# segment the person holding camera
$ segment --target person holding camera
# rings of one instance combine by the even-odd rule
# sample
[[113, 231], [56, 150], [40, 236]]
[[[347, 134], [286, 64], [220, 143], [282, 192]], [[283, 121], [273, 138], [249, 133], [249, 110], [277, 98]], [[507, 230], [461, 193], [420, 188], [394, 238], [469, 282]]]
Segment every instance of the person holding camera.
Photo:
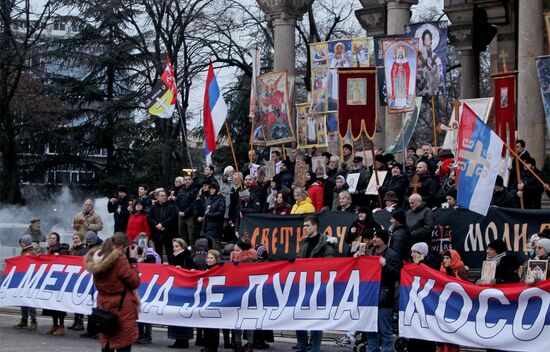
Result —
[[138, 251], [138, 246], [130, 243], [125, 233], [117, 232], [105, 241], [102, 247], [95, 247], [86, 254], [85, 261], [86, 270], [93, 275], [94, 284], [97, 290], [97, 306], [112, 313], [117, 317], [118, 327], [111, 333], [99, 333], [102, 352], [118, 351], [123, 352], [129, 352], [133, 343], [138, 340], [138, 329], [137, 325], [139, 300], [137, 290], [140, 284], [140, 279], [137, 265]]

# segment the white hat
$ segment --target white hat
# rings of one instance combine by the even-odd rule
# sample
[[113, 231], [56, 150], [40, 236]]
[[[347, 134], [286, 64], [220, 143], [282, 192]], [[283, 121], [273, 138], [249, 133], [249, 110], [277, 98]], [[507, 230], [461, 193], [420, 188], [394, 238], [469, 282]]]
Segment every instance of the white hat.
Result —
[[411, 248], [411, 251], [415, 251], [425, 256], [428, 254], [429, 250], [428, 245], [424, 242], [417, 242], [419, 243], [415, 243]]
[[227, 166], [224, 170], [223, 175], [227, 175], [229, 172], [233, 172], [235, 171], [233, 167], [231, 166]]

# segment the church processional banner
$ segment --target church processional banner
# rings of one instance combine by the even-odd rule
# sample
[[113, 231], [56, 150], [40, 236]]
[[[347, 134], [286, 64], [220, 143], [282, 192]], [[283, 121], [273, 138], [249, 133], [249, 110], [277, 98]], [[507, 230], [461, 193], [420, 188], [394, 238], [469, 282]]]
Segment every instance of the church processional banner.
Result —
[[439, 22], [428, 22], [412, 24], [406, 28], [407, 33], [412, 34], [414, 38], [418, 38], [418, 52], [416, 88], [416, 96], [428, 96], [443, 95], [445, 92], [445, 83], [447, 60], [447, 21], [441, 21]]
[[311, 106], [310, 113], [326, 113], [330, 111], [337, 111], [339, 98], [338, 95], [338, 78], [337, 69], [344, 67], [365, 67], [369, 65], [368, 44], [368, 38], [358, 38], [356, 39], [345, 39], [326, 42], [310, 43], [311, 79], [312, 84], [311, 95]]
[[291, 116], [292, 112], [289, 103], [289, 84], [286, 72], [272, 72], [257, 77], [257, 89], [259, 117], [259, 126], [254, 128], [254, 137], [256, 141], [256, 136], [265, 138], [265, 144], [260, 139], [258, 144], [263, 144], [269, 146], [291, 142], [295, 140], [291, 122]]
[[420, 113], [422, 102], [422, 97], [415, 97], [415, 107], [414, 111], [406, 112], [404, 118], [402, 125], [403, 127], [394, 141], [389, 147], [385, 148], [385, 153], [392, 153], [394, 154], [403, 151], [403, 147], [407, 148], [414, 132]]
[[296, 104], [296, 124], [298, 147], [302, 148], [323, 147], [327, 147], [327, 134], [326, 127], [327, 129], [326, 114], [309, 114], [310, 105], [306, 103], [301, 104]]
[[505, 351], [550, 351], [550, 340], [547, 336], [550, 332], [550, 280], [528, 285], [523, 283], [492, 286], [478, 286], [422, 265], [407, 263], [401, 271], [399, 314], [399, 335], [405, 337], [454, 344], [467, 347], [494, 349]]
[[383, 44], [382, 46], [383, 41], [387, 39], [408, 37], [406, 35], [389, 35], [385, 36], [373, 36], [374, 58], [374, 62], [376, 66], [377, 70], [377, 79], [378, 91], [380, 106], [387, 106], [387, 96], [384, 65]]
[[[212, 328], [285, 330], [342, 330], [377, 331], [377, 316], [381, 271], [379, 257], [345, 258], [299, 259], [292, 263], [285, 261], [266, 263], [226, 263], [206, 271], [192, 271], [162, 264], [138, 264], [141, 282], [138, 292], [141, 301], [139, 318], [140, 322], [164, 325]], [[19, 256], [7, 260], [0, 286], [0, 306], [26, 306], [85, 314], [90, 314], [97, 298], [97, 291], [93, 287], [92, 276], [85, 271], [82, 257], [44, 255], [40, 256]]]
[[387, 107], [388, 113], [398, 113], [408, 111], [413, 111], [415, 107], [416, 87], [417, 55], [418, 39], [414, 38], [397, 38], [395, 39], [385, 39], [382, 41], [386, 86], [388, 101]]
[[540, 88], [544, 109], [546, 120], [547, 125], [548, 133], [550, 133], [550, 56], [545, 56], [536, 58], [536, 64], [538, 75]]
[[[516, 114], [516, 80], [517, 72], [505, 72], [492, 75], [494, 82], [495, 121], [495, 132], [505, 143], [511, 146], [515, 146], [515, 136], [516, 128], [515, 124]], [[529, 136], [521, 136], [525, 138]]]
[[344, 138], [349, 131], [354, 140], [359, 138], [363, 131], [371, 141], [373, 139], [376, 131], [376, 69], [373, 67], [357, 67], [355, 68], [342, 68], [338, 69], [338, 82], [340, 101], [338, 105], [338, 111], [339, 133], [341, 138]]

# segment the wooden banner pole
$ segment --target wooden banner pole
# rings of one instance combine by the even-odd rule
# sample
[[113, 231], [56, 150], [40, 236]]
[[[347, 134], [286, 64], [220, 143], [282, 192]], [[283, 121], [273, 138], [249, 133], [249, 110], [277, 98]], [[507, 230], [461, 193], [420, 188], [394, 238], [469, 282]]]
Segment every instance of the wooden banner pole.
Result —
[[435, 102], [435, 96], [432, 96], [431, 99], [432, 114], [433, 128], [433, 141], [434, 151], [435, 155], [438, 155], [437, 135], [436, 126], [436, 121]]
[[239, 178], [239, 184], [241, 184], [241, 180], [239, 176], [239, 170], [235, 152], [234, 149], [230, 132], [227, 122], [227, 120], [225, 120], [224, 123], [226, 129], [229, 142], [231, 151], [235, 166], [235, 169], [237, 173], [237, 177]]

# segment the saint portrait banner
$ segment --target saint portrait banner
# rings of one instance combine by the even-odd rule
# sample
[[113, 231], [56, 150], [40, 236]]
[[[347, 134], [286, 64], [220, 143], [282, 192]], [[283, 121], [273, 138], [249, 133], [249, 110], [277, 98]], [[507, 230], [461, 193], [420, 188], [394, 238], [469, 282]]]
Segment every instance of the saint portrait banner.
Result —
[[340, 103], [338, 107], [338, 115], [339, 133], [342, 138], [350, 131], [354, 140], [359, 138], [363, 131], [371, 141], [374, 137], [376, 130], [376, 69], [373, 67], [358, 67], [356, 68], [342, 68], [338, 69]]
[[[515, 124], [516, 116], [516, 82], [517, 72], [505, 72], [492, 75], [494, 82], [495, 122], [495, 132], [505, 143], [511, 146], [515, 146], [515, 136], [516, 128]], [[521, 136], [526, 138], [529, 136]]]
[[366, 38], [357, 38], [353, 39], [343, 39], [325, 42], [310, 43], [310, 51], [312, 95], [310, 114], [322, 114], [332, 111], [337, 111], [338, 107], [338, 76], [337, 69], [344, 67], [364, 67], [368, 66], [369, 60], [369, 40]]
[[418, 51], [416, 89], [417, 96], [430, 96], [443, 95], [445, 92], [445, 77], [447, 62], [447, 21], [441, 21], [437, 22], [428, 22], [412, 24], [406, 27], [406, 32], [419, 40]]
[[270, 146], [294, 141], [295, 139], [291, 121], [291, 110], [288, 101], [289, 97], [288, 86], [288, 78], [286, 72], [271, 72], [257, 77], [259, 116], [260, 114], [259, 122], [264, 130], [265, 140], [265, 145]]
[[408, 111], [413, 111], [415, 107], [416, 87], [417, 56], [418, 38], [396, 38], [394, 39], [383, 39], [382, 44], [384, 63], [384, 67], [386, 86], [388, 101], [387, 107], [388, 113], [398, 113]]
[[388, 35], [386, 36], [373, 36], [374, 58], [374, 62], [377, 69], [377, 78], [378, 88], [379, 102], [380, 106], [387, 106], [386, 84], [385, 80], [384, 63], [384, 58], [382, 46], [382, 43], [384, 39], [401, 38], [408, 35]]
[[323, 147], [327, 147], [326, 114], [309, 114], [310, 105], [306, 103], [301, 104], [296, 104], [296, 124], [298, 147], [302, 148]]
[[538, 75], [540, 88], [544, 109], [548, 131], [550, 134], [550, 56], [545, 56], [536, 58], [536, 64]]

